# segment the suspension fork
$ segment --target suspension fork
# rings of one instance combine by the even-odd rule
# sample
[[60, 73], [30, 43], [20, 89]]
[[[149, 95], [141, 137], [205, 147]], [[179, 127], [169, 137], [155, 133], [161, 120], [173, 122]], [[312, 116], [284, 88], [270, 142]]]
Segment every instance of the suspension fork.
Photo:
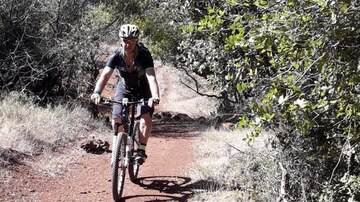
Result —
[[118, 137], [119, 129], [119, 127], [123, 125], [124, 127], [124, 131], [125, 129], [125, 125], [127, 125], [123, 123], [125, 122], [118, 123], [117, 121], [114, 126], [114, 130], [112, 141], [112, 155], [111, 162], [113, 163], [115, 159], [115, 154], [117, 139], [122, 137]]
[[[131, 148], [132, 144], [130, 136], [131, 128], [128, 118], [129, 118], [129, 107], [124, 107], [121, 119], [121, 125], [123, 125], [124, 129], [124, 134], [126, 134], [126, 141], [124, 147], [125, 145], [125, 155], [124, 162], [123, 162], [125, 167], [127, 167], [129, 165], [131, 157]], [[117, 138], [119, 138], [118, 136]]]

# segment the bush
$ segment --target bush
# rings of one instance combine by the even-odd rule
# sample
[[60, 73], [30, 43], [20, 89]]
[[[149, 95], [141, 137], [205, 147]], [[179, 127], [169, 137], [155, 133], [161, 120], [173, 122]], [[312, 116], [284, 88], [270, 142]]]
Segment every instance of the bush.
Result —
[[217, 131], [208, 131], [203, 133], [200, 140], [196, 144], [195, 150], [197, 152], [195, 157], [196, 161], [190, 170], [191, 176], [197, 186], [194, 187], [195, 193], [193, 197], [193, 201], [276, 201], [278, 190], [280, 186], [280, 175], [278, 167], [275, 160], [276, 152], [266, 147], [266, 138], [260, 138], [255, 141], [251, 147], [245, 143], [242, 139], [246, 137], [247, 130], [241, 132], [237, 131], [231, 132]]
[[[9, 155], [1, 156], [1, 161], [6, 161], [1, 164], [2, 166], [10, 165], [15, 162], [20, 163], [25, 154], [27, 156], [33, 156], [43, 154], [47, 155], [75, 146], [79, 148], [78, 141], [100, 132], [110, 131], [104, 124], [94, 119], [89, 111], [78, 105], [69, 103], [64, 105], [41, 107], [33, 103], [34, 98], [20, 93], [13, 92], [7, 95], [2, 96], [0, 102], [0, 148], [3, 150], [10, 150], [24, 155], [15, 155], [9, 159]], [[67, 154], [59, 155], [64, 159]], [[10, 160], [13, 162], [5, 162]], [[14, 157], [16, 159], [10, 159]]]
[[258, 136], [262, 128], [276, 129], [277, 141], [273, 143], [281, 153], [281, 161], [290, 175], [287, 192], [287, 198], [295, 201], [304, 200], [318, 200], [322, 198], [336, 201], [347, 200], [358, 195], [349, 186], [348, 180], [359, 174], [359, 126], [359, 82], [360, 78], [359, 59], [359, 26], [358, 3], [354, 1], [241, 1], [232, 1], [218, 0], [208, 4], [206, 1], [199, 1], [208, 6], [207, 11], [200, 12], [201, 20], [193, 20], [183, 28], [186, 38], [182, 43], [177, 66], [204, 77], [212, 84], [215, 93], [224, 100], [227, 105], [223, 109], [245, 114], [238, 126], [250, 125], [258, 128], [250, 135], [249, 140]]

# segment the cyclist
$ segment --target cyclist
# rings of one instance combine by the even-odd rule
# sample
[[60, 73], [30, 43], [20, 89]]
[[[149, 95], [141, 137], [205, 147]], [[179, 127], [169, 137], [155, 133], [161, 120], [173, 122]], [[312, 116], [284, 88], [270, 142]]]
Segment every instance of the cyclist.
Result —
[[[159, 89], [155, 73], [153, 59], [149, 50], [138, 41], [140, 32], [138, 26], [130, 24], [123, 24], [119, 30], [119, 34], [121, 45], [120, 49], [110, 56], [105, 67], [96, 83], [94, 91], [91, 98], [97, 105], [100, 101], [100, 95], [114, 70], [117, 69], [119, 76], [119, 80], [116, 86], [115, 99], [116, 101], [120, 101], [124, 98], [129, 98], [134, 96], [138, 99], [143, 99], [148, 101], [148, 106], [141, 106], [140, 127], [140, 145], [134, 159], [143, 163], [147, 157], [145, 150], [152, 128], [152, 114], [154, 111], [154, 104], [159, 103]], [[115, 123], [121, 123], [122, 106], [118, 105], [113, 105], [112, 122], [113, 130], [115, 127]], [[114, 136], [113, 143], [113, 150], [115, 149], [114, 145], [116, 136]], [[119, 127], [119, 132], [123, 131], [123, 127]]]

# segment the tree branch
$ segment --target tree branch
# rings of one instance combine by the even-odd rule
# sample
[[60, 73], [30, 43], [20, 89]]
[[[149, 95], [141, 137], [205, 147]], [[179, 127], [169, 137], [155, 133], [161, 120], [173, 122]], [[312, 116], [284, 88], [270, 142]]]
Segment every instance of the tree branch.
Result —
[[277, 200], [275, 201], [278, 202], [287, 202], [286, 197], [285, 199], [286, 195], [286, 187], [288, 183], [288, 176], [287, 171], [283, 166], [281, 162], [279, 162], [279, 165], [282, 171], [282, 176], [280, 188], [280, 194]]
[[190, 74], [185, 68], [181, 67], [180, 67], [186, 74], [189, 77], [194, 81], [196, 89], [193, 88], [187, 84], [180, 80], [180, 82], [188, 88], [200, 95], [202, 96], [213, 97], [220, 99], [224, 98], [222, 97], [224, 96], [212, 95], [204, 93], [201, 93], [199, 89], [199, 85], [197, 80], [191, 75]]

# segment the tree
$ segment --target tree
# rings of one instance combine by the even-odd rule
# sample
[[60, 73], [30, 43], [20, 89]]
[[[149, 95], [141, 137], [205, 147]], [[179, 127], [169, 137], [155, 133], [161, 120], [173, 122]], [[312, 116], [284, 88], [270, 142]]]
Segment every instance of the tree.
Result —
[[40, 0], [18, 1], [0, 0], [0, 38], [1, 42], [0, 47], [0, 91], [24, 91], [38, 96], [40, 100], [46, 100], [51, 97], [57, 96], [74, 98], [84, 96], [91, 88], [100, 68], [104, 65], [98, 62], [98, 57], [105, 51], [101, 49], [102, 42], [114, 40], [114, 35], [108, 33], [116, 33], [117, 27], [127, 14], [131, 13], [135, 9], [136, 1], [106, 1], [102, 4], [102, 1], [85, 0], [81, 1], [55, 0], [39, 1]]
[[193, 22], [183, 28], [187, 36], [181, 45], [181, 55], [179, 55], [178, 66], [204, 77], [212, 84], [216, 93], [232, 103], [232, 107], [245, 114], [238, 126], [251, 125], [257, 128], [249, 138], [249, 141], [258, 135], [261, 129], [276, 128], [278, 143], [284, 165], [291, 175], [289, 198], [293, 200], [304, 198], [311, 200], [344, 200], [348, 198], [359, 198], [358, 184], [359, 160], [359, 128], [357, 124], [359, 120], [359, 47], [359, 6], [357, 1], [278, 1], [254, 0], [250, 1], [240, 0], [213, 1], [201, 19]]

